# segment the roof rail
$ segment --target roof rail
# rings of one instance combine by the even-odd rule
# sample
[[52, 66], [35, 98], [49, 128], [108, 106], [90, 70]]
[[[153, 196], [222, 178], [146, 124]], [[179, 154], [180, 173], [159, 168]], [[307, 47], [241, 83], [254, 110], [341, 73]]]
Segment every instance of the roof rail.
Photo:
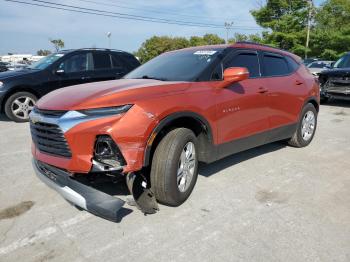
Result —
[[275, 47], [268, 45], [255, 42], [249, 41], [239, 41], [235, 43], [238, 44], [248, 44], [260, 46], [267, 47], [282, 51], [290, 53], [290, 51]]
[[57, 52], [61, 51], [66, 52], [70, 51], [85, 50], [94, 50], [109, 51], [113, 51], [126, 53], [125, 51], [116, 49], [100, 48], [78, 48], [76, 49], [68, 49], [60, 50]]

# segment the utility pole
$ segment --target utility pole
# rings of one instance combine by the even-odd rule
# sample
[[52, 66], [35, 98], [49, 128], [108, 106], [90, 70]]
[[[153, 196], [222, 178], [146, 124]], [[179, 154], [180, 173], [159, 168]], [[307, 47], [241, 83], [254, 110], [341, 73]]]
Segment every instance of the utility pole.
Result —
[[232, 27], [234, 23], [235, 22], [225, 22], [224, 27], [225, 25], [226, 31], [226, 44], [228, 44], [229, 33], [232, 28]]
[[108, 42], [108, 47], [110, 50], [111, 46], [111, 32], [107, 32]]
[[310, 39], [311, 23], [312, 18], [313, 4], [313, 0], [305, 0], [307, 1], [309, 5], [308, 18], [307, 29], [307, 33], [305, 49], [305, 59], [309, 58], [308, 57], [308, 51]]

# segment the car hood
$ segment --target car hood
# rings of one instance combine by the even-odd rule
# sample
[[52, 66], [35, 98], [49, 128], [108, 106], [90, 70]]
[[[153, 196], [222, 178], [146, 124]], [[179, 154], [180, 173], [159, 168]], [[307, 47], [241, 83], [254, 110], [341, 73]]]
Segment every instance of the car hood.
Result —
[[189, 88], [190, 83], [186, 82], [170, 82], [147, 79], [123, 79], [119, 80], [98, 82], [73, 86], [59, 89], [50, 93], [39, 100], [36, 106], [40, 109], [51, 110], [76, 110], [115, 106], [127, 104], [132, 104], [139, 100], [150, 99], [161, 96], [166, 96], [172, 94], [180, 93]]
[[22, 76], [26, 76], [34, 73], [38, 71], [36, 70], [24, 69], [22, 70], [17, 70], [1, 72], [0, 75], [0, 80], [4, 80], [9, 78], [13, 78]]
[[321, 74], [323, 75], [332, 76], [350, 76], [350, 68], [333, 68], [335, 69], [331, 69], [323, 71], [322, 72]]

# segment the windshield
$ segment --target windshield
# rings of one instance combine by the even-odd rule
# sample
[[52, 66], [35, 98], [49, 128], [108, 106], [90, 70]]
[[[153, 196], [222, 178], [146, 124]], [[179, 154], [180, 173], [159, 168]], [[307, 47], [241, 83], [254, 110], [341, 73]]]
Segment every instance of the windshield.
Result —
[[165, 81], [196, 81], [201, 74], [208, 66], [212, 64], [223, 49], [211, 49], [195, 50], [187, 49], [163, 54], [151, 60], [145, 64], [139, 67], [124, 77], [127, 79], [155, 79]]
[[45, 57], [34, 63], [30, 66], [27, 68], [32, 69], [44, 69], [46, 68], [65, 55], [66, 54], [60, 53], [56, 53]]
[[350, 68], [350, 55], [346, 55], [342, 57], [334, 64], [334, 68]]

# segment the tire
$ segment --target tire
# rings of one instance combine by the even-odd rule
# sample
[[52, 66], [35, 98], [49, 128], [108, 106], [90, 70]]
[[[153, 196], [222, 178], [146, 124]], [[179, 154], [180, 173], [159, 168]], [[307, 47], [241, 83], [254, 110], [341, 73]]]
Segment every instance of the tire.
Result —
[[[37, 97], [31, 93], [27, 92], [17, 92], [9, 97], [6, 101], [4, 106], [5, 112], [8, 118], [16, 122], [27, 122], [29, 119], [29, 114], [33, 108], [37, 100]], [[15, 111], [18, 110], [17, 112]]]
[[[171, 206], [179, 206], [189, 197], [196, 183], [198, 175], [198, 160], [197, 139], [195, 135], [191, 130], [184, 128], [178, 128], [169, 132], [160, 142], [155, 151], [152, 162], [150, 175], [152, 188], [156, 198], [160, 203]], [[187, 158], [185, 154], [190, 152], [190, 147], [193, 147], [192, 154], [192, 158], [189, 153]], [[186, 170], [191, 174], [188, 177]], [[181, 166], [183, 171], [181, 174]], [[187, 160], [193, 158], [191, 161]], [[186, 163], [183, 165], [180, 163]], [[178, 171], [180, 175], [178, 177]]]
[[[289, 145], [300, 148], [307, 146], [311, 143], [315, 134], [317, 126], [317, 115], [318, 115], [317, 111], [314, 106], [310, 103], [308, 103], [303, 109], [301, 113], [301, 116], [296, 130], [294, 134], [290, 140], [288, 141]], [[311, 120], [311, 116], [313, 116], [313, 120]]]

